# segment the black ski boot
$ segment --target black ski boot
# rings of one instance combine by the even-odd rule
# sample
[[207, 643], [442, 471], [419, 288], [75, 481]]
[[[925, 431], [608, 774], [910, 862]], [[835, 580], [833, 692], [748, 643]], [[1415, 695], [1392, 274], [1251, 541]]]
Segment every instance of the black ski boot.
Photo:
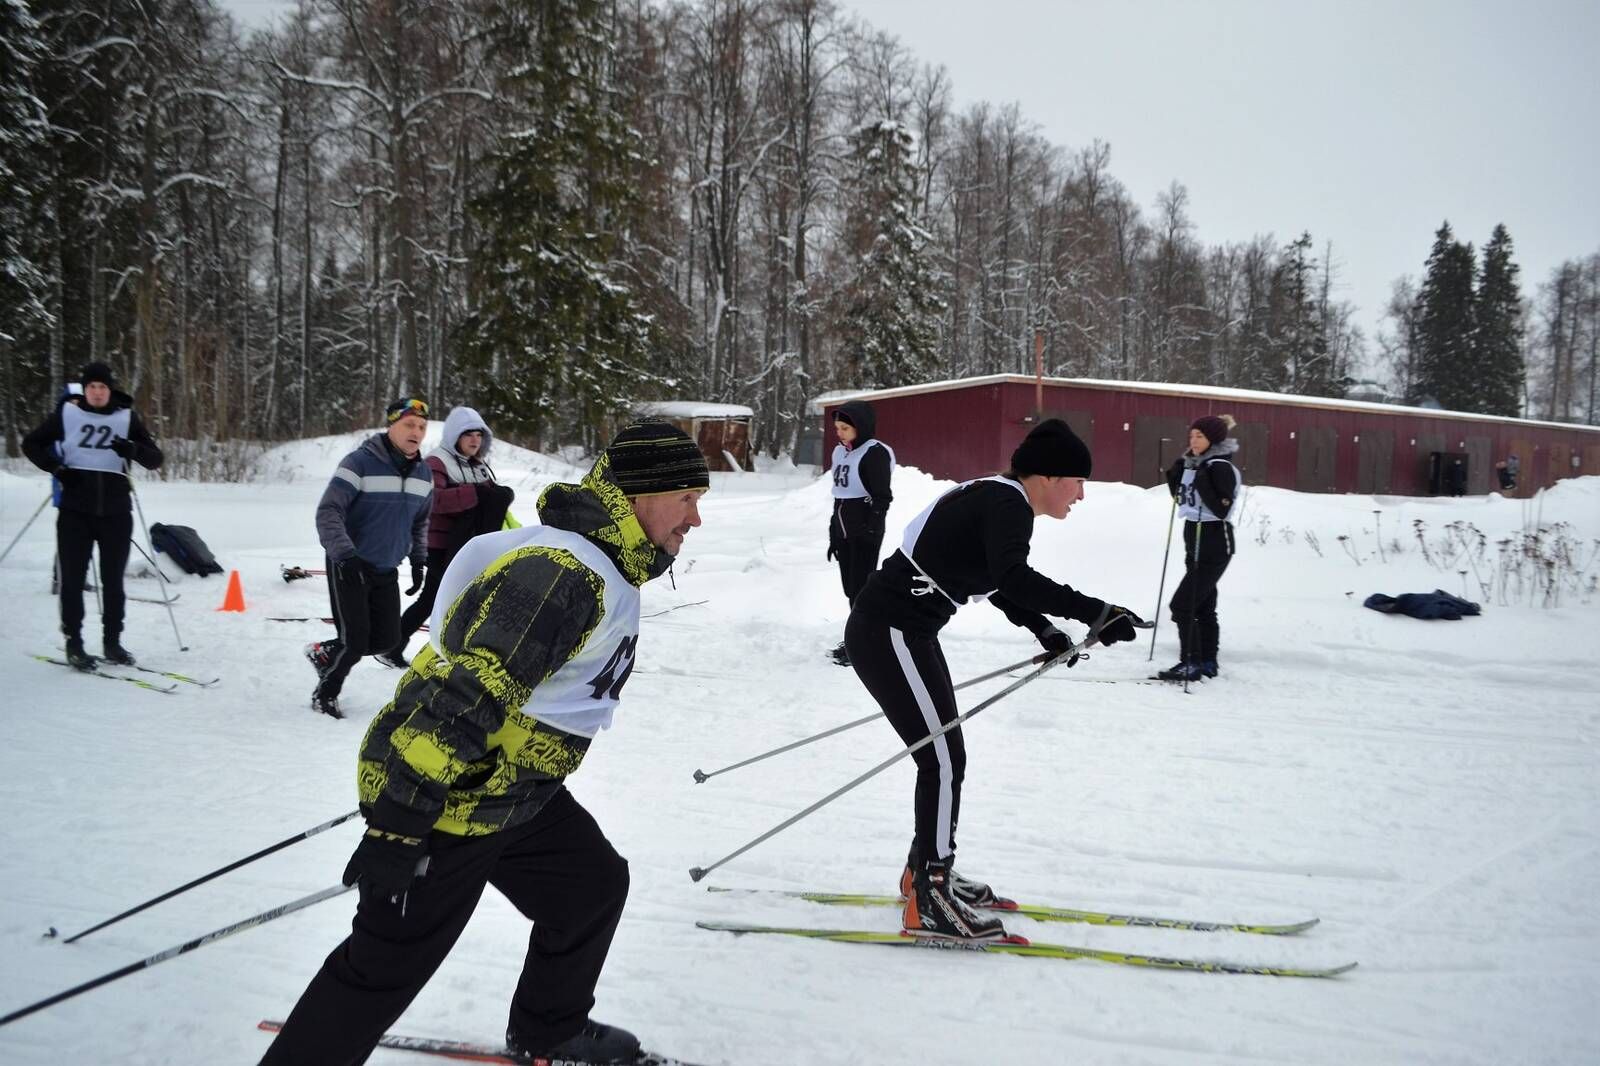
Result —
[[307, 644], [303, 650], [305, 656], [317, 672], [319, 680], [323, 678], [331, 667], [336, 649], [333, 641], [323, 641]]
[[831, 656], [837, 665], [848, 667], [852, 664], [845, 644], [842, 640], [830, 653]]
[[1176, 682], [1192, 682], [1199, 681], [1205, 676], [1199, 663], [1179, 662], [1172, 667], [1158, 672], [1156, 676], [1160, 680]]
[[87, 654], [81, 639], [77, 637], [71, 637], [65, 641], [65, 656], [69, 665], [78, 670], [91, 673], [95, 668], [95, 661], [93, 657]]
[[575, 1060], [593, 1063], [634, 1063], [639, 1056], [640, 1041], [628, 1031], [588, 1018], [578, 1034], [556, 1045], [538, 1049], [521, 1040], [514, 1031], [508, 1030], [506, 1037], [507, 1049], [514, 1060], [532, 1062]]
[[106, 637], [103, 642], [102, 659], [109, 663], [122, 666], [136, 666], [136, 660], [120, 643], [117, 637]]
[[1204, 660], [1199, 664], [1202, 674], [1208, 678], [1214, 678], [1218, 676], [1218, 665], [1216, 659]]
[[338, 705], [337, 695], [321, 693], [320, 688], [313, 692], [310, 703], [311, 709], [335, 719], [343, 719], [344, 715]]
[[409, 669], [409, 662], [405, 655], [403, 646], [375, 654], [374, 658], [380, 663], [388, 667], [404, 670]]
[[[952, 866], [947, 868], [948, 877], [951, 893], [968, 906], [974, 908], [1011, 910], [1016, 908], [1015, 901], [998, 896], [989, 885], [967, 878], [955, 871]], [[914, 891], [914, 877], [912, 864], [908, 864], [903, 870], [900, 885], [900, 897], [907, 900]]]
[[913, 880], [912, 891], [906, 900], [902, 915], [902, 929], [912, 936], [962, 941], [989, 941], [1005, 939], [1007, 934], [999, 918], [975, 912], [955, 895], [950, 884], [950, 873], [947, 863], [927, 863]]

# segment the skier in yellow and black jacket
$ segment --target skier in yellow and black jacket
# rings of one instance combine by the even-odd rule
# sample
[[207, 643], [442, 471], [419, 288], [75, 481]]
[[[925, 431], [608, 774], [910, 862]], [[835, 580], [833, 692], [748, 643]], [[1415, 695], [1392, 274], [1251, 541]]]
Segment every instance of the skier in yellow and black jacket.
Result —
[[629, 1032], [589, 1019], [593, 994], [627, 895], [628, 867], [564, 784], [611, 718], [634, 663], [639, 634], [639, 586], [667, 571], [690, 529], [699, 525], [698, 500], [710, 483], [706, 464], [693, 440], [666, 422], [640, 421], [623, 428], [579, 485], [552, 484], [538, 500], [542, 524], [473, 538], [454, 558], [443, 579], [430, 623], [430, 638], [368, 730], [359, 756], [358, 787], [368, 830], [345, 871], [345, 882], [359, 884], [360, 900], [351, 935], [328, 956], [263, 1060], [263, 1064], [360, 1064], [446, 956], [490, 883], [535, 923], [524, 967], [512, 999], [506, 1041], [519, 1056], [631, 1063], [640, 1044]]

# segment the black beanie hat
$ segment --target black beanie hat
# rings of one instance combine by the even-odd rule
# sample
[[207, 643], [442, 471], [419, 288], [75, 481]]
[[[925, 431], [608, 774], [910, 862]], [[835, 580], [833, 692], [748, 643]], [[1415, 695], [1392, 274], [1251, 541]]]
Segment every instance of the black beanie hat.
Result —
[[612, 479], [627, 496], [651, 495], [691, 489], [709, 488], [709, 473], [706, 461], [695, 442], [684, 432], [668, 422], [656, 419], [639, 419], [625, 426], [605, 449]]
[[1089, 449], [1064, 420], [1052, 418], [1040, 423], [1026, 436], [1011, 457], [1011, 469], [1018, 474], [1058, 477], [1090, 477], [1092, 461]]
[[84, 366], [80, 375], [80, 384], [86, 386], [92, 382], [97, 382], [114, 389], [116, 385], [112, 370], [106, 363], [96, 361]]
[[1207, 415], [1196, 419], [1191, 425], [1191, 429], [1200, 431], [1207, 439], [1210, 444], [1215, 445], [1228, 438], [1233, 419], [1214, 415]]

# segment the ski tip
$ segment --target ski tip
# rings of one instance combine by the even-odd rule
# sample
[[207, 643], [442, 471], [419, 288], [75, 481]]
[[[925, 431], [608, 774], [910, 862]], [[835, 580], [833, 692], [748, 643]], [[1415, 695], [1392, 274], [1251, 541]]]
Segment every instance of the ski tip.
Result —
[[43, 935], [41, 936], [46, 939], [54, 939], [59, 937], [59, 933], [57, 928], [51, 925]]

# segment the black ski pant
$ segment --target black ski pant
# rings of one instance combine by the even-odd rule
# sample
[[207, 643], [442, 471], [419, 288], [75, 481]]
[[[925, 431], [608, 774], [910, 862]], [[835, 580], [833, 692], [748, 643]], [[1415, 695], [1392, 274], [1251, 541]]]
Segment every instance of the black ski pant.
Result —
[[133, 522], [132, 513], [97, 516], [62, 508], [57, 518], [57, 547], [60, 571], [60, 611], [62, 632], [69, 639], [80, 639], [85, 614], [83, 595], [91, 552], [97, 549], [99, 554], [99, 587], [101, 591], [102, 633], [106, 641], [118, 640], [122, 631], [125, 611], [124, 574], [130, 551]]
[[337, 628], [337, 638], [324, 644], [332, 659], [318, 686], [318, 695], [337, 696], [350, 671], [362, 656], [389, 650], [397, 643], [399, 633], [400, 597], [397, 570], [376, 571], [352, 565], [338, 567], [329, 559], [325, 562], [332, 614]]
[[[903, 742], [908, 746], [924, 739], [959, 715], [948, 667], [936, 635], [919, 635], [891, 627], [867, 610], [853, 610], [846, 625], [845, 642], [851, 665]], [[912, 754], [916, 765], [913, 851], [924, 860], [950, 860], [953, 855], [966, 759], [962, 732], [959, 726]]]
[[430, 617], [444, 573], [456, 552], [445, 549], [429, 549], [426, 562], [427, 570], [423, 586], [419, 594], [400, 616], [398, 639], [393, 649], [398, 654], [403, 654], [408, 641]]
[[836, 543], [835, 558], [839, 568], [842, 588], [847, 600], [853, 605], [857, 596], [877, 567], [883, 536], [882, 530], [871, 533], [864, 531], [845, 537]]
[[1184, 529], [1185, 573], [1170, 602], [1171, 616], [1178, 630], [1182, 663], [1198, 663], [1217, 660], [1220, 636], [1217, 614], [1217, 586], [1234, 553], [1233, 527], [1226, 521], [1198, 522], [1186, 521]]
[[[486, 836], [468, 837], [432, 833], [428, 871], [405, 896], [403, 907], [382, 894], [362, 889], [350, 936], [332, 951], [299, 1000], [262, 1060], [262, 1066], [356, 1066], [366, 1060], [381, 1035], [398, 1019], [447, 956], [469, 920], [486, 886], [497, 888], [533, 925], [523, 970], [512, 997], [508, 1025], [522, 1046], [542, 1050], [578, 1034], [595, 1002], [593, 995], [628, 894], [629, 870], [591, 816], [563, 786], [529, 823]], [[483, 990], [481, 975], [473, 981], [474, 994]]]

